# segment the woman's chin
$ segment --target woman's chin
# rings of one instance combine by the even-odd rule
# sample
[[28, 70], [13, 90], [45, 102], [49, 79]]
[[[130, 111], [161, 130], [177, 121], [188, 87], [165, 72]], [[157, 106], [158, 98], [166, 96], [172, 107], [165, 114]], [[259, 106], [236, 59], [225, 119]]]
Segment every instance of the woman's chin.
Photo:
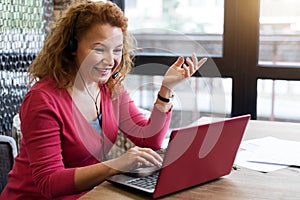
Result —
[[110, 76], [105, 76], [107, 77], [102, 77], [98, 79], [98, 83], [100, 84], [104, 84], [108, 81], [109, 77]]

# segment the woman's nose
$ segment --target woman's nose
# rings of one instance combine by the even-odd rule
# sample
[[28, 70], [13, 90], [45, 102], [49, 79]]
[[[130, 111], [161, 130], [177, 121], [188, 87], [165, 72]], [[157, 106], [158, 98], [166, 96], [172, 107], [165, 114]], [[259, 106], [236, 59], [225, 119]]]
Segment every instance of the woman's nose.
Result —
[[114, 58], [113, 53], [109, 52], [106, 52], [104, 58], [105, 64], [110, 65], [114, 65]]

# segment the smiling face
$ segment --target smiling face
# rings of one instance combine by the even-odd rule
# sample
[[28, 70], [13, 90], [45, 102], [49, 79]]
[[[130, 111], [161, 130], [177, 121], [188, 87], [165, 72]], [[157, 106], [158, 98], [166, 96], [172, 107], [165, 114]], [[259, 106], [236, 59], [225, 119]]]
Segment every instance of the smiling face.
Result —
[[80, 72], [83, 77], [87, 83], [96, 82], [96, 83], [105, 84], [108, 80], [112, 74], [113, 70], [120, 64], [122, 56], [123, 48], [123, 36], [121, 28], [112, 26], [108, 24], [96, 24], [87, 31], [78, 43], [78, 47], [75, 53], [77, 61], [80, 67]]

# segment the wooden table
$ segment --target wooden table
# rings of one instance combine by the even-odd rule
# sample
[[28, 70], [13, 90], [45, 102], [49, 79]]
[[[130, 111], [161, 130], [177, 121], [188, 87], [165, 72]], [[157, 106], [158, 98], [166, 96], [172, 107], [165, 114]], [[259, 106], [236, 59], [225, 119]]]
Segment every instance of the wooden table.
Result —
[[[243, 168], [238, 168], [237, 170], [233, 170], [231, 174], [218, 179], [214, 181], [191, 188], [168, 196], [161, 199], [216, 199], [229, 200], [236, 199], [240, 200], [245, 199], [285, 199], [290, 200], [295, 199], [300, 200], [300, 168], [294, 167], [289, 167], [284, 169], [269, 173], [263, 173]], [[247, 128], [244, 139], [248, 139], [259, 138], [267, 136], [271, 136], [289, 140], [300, 141], [300, 123], [272, 122], [251, 120]], [[80, 198], [80, 200], [90, 199], [127, 200], [151, 199], [150, 197], [138, 192], [123, 189], [107, 182], [104, 182]]]

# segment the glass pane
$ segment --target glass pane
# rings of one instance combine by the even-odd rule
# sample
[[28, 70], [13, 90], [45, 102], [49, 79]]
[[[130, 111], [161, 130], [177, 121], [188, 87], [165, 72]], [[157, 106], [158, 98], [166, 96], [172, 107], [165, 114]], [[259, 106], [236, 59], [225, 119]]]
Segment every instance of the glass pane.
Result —
[[125, 14], [129, 19], [129, 29], [134, 35], [143, 54], [173, 54], [190, 55], [193, 51], [199, 55], [222, 56], [223, 25], [224, 17], [224, 0], [190, 0], [186, 1], [174, 0], [155, 0], [147, 1], [125, 0]]
[[300, 14], [299, 10], [300, 6], [300, 0], [260, 0], [260, 36], [259, 59], [259, 64], [264, 65], [282, 65], [292, 67], [300, 67]]
[[299, 115], [300, 107], [300, 81], [275, 80], [264, 80], [260, 79], [258, 82], [258, 88], [257, 111], [257, 118], [260, 119], [282, 121], [293, 121], [300, 122], [300, 113]]
[[[232, 79], [228, 78], [198, 78], [193, 77], [174, 89], [173, 112], [170, 128], [176, 128], [188, 125], [197, 120], [200, 116], [221, 117], [230, 116], [231, 112], [232, 86]], [[163, 76], [151, 76], [130, 74], [126, 76], [124, 83], [127, 89], [135, 103], [138, 106], [145, 109], [152, 109], [156, 96], [161, 84]]]

